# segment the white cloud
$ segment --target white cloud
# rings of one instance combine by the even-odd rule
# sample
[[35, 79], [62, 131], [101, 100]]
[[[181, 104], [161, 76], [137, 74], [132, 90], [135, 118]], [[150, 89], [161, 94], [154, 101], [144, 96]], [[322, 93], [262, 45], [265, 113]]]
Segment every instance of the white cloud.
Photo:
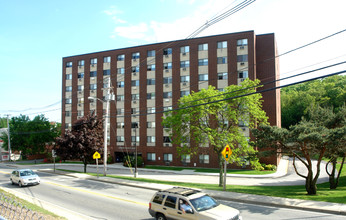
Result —
[[123, 14], [123, 11], [122, 11], [118, 9], [114, 6], [112, 6], [108, 9], [103, 11], [103, 13], [104, 13], [110, 17], [114, 22], [118, 24], [119, 23], [121, 24], [128, 23], [124, 20], [119, 18], [118, 16], [119, 14]]

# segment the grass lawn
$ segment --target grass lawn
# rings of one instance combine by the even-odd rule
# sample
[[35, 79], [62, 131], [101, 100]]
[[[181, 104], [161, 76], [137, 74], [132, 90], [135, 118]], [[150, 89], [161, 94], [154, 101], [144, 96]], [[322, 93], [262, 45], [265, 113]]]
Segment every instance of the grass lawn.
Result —
[[[318, 184], [317, 195], [307, 195], [304, 185], [298, 186], [247, 186], [231, 185], [227, 185], [226, 190], [230, 192], [234, 192], [270, 196], [287, 198], [308, 200], [321, 201], [346, 204], [346, 168], [344, 168], [341, 174], [339, 182], [339, 186], [334, 190], [329, 190], [329, 183]], [[164, 184], [180, 186], [197, 188], [211, 190], [215, 190], [222, 191], [224, 187], [219, 187], [218, 184], [187, 183], [168, 181], [154, 180], [150, 179], [129, 177], [112, 175], [106, 175], [109, 177], [136, 181], [145, 182]], [[86, 173], [94, 176], [98, 175], [95, 173]], [[75, 172], [77, 171], [65, 170], [61, 170], [68, 172]]]
[[[219, 169], [207, 168], [202, 168], [184, 167], [180, 167], [164, 166], [146, 165], [145, 168], [150, 169], [167, 170], [180, 171], [185, 169], [194, 170], [195, 172], [214, 173], [219, 173]], [[229, 174], [237, 174], [256, 175], [261, 175], [274, 173], [277, 171], [265, 171], [247, 170], [238, 170], [228, 169], [227, 172]]]

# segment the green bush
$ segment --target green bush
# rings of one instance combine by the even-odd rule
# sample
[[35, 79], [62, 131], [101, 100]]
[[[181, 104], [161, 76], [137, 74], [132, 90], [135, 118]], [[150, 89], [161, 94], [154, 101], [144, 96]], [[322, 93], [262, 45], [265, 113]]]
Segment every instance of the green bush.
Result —
[[263, 169], [262, 171], [264, 170], [273, 171], [274, 171], [278, 168], [274, 165], [270, 164], [261, 164]]
[[[135, 167], [135, 158], [133, 155], [131, 158], [130, 156], [130, 161], [126, 160], [125, 160], [123, 165], [127, 167]], [[143, 165], [143, 158], [141, 156], [137, 156], [137, 166], [140, 167]]]

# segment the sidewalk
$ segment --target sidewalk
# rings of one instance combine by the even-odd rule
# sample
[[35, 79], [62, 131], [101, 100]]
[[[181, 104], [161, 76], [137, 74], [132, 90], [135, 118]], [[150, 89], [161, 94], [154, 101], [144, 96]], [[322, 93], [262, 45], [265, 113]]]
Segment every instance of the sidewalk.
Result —
[[[284, 198], [247, 194], [230, 192], [207, 190], [202, 190], [217, 199], [222, 200], [236, 201], [244, 203], [248, 203], [297, 209], [335, 214], [346, 215], [346, 204], [313, 201], [307, 200], [290, 199]], [[251, 177], [244, 175], [228, 174], [226, 184], [231, 185], [232, 180], [240, 185], [247, 185], [243, 182], [251, 182], [248, 185], [303, 185], [305, 184], [304, 179], [293, 173], [290, 167], [290, 161], [287, 159], [283, 159], [278, 167], [278, 171], [274, 174], [262, 175], [251, 175]], [[218, 183], [218, 174], [212, 173], [197, 173], [190, 170], [175, 171], [163, 170], [151, 170], [138, 168], [139, 177], [172, 181], [208, 183]], [[140, 182], [106, 177], [102, 176], [102, 166], [99, 167], [100, 177], [95, 177], [80, 173], [70, 173], [59, 171], [55, 174], [73, 176], [71, 177], [86, 179], [114, 184], [118, 184], [147, 189], [156, 190], [160, 190], [169, 188], [174, 186], [161, 184]], [[119, 174], [126, 176], [134, 176], [129, 172], [129, 168], [123, 166], [119, 164], [108, 165], [107, 174], [114, 174], [122, 171], [126, 174]], [[93, 165], [88, 166], [88, 171], [94, 172], [97, 168]], [[53, 173], [53, 169], [42, 169], [40, 171]], [[320, 182], [329, 181], [323, 174]], [[81, 164], [75, 166], [82, 168]], [[91, 171], [90, 169], [96, 169]]]

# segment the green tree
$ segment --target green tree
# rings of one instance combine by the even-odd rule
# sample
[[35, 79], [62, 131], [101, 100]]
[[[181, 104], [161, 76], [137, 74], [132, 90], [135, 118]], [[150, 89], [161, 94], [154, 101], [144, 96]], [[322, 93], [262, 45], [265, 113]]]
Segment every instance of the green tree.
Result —
[[103, 154], [103, 123], [102, 125], [103, 120], [99, 120], [95, 114], [91, 114], [83, 117], [74, 122], [72, 126], [72, 130], [66, 130], [62, 137], [56, 138], [56, 143], [55, 147], [56, 153], [59, 156], [64, 160], [71, 159], [78, 159], [82, 161], [84, 165], [84, 172], [86, 173], [87, 164], [91, 163], [93, 160], [93, 155], [96, 151]]
[[281, 91], [282, 122], [282, 127], [289, 128], [289, 126], [297, 124], [304, 115], [305, 118], [308, 114], [308, 109], [310, 105], [319, 105], [323, 107], [333, 107], [334, 112], [338, 112], [344, 104], [346, 99], [346, 76], [338, 75], [319, 80], [313, 81], [284, 88]]
[[[220, 92], [210, 85], [208, 89], [203, 89], [199, 92], [193, 93], [180, 99], [178, 105], [178, 109], [167, 113], [163, 119], [163, 123], [170, 135], [172, 142], [177, 148], [178, 154], [183, 155], [188, 154], [193, 155], [206, 149], [202, 146], [208, 145], [212, 146], [214, 152], [218, 157], [218, 161], [220, 169], [219, 182], [219, 186], [223, 186], [223, 163], [225, 162], [221, 155], [223, 148], [228, 144], [233, 152], [230, 159], [240, 166], [244, 162], [244, 158], [248, 159], [254, 167], [259, 165], [258, 160], [255, 156], [256, 152], [253, 147], [249, 144], [249, 137], [245, 137], [239, 127], [239, 123], [253, 129], [259, 123], [265, 123], [267, 120], [265, 113], [261, 108], [262, 104], [261, 98], [261, 94], [257, 94], [249, 96], [242, 96], [243, 95], [255, 92], [255, 88], [259, 83], [258, 79], [257, 81], [245, 80], [241, 86], [233, 85], [226, 87], [224, 92]], [[232, 97], [241, 96], [237, 98]]]
[[[49, 122], [47, 118], [44, 117], [44, 115], [38, 115], [32, 120], [27, 116], [21, 115], [17, 117], [12, 117], [9, 123], [10, 127], [11, 149], [13, 151], [21, 151], [23, 155], [29, 155], [41, 153], [45, 152], [45, 148], [46, 144], [54, 142], [55, 138], [60, 135], [60, 131], [56, 125]], [[4, 145], [7, 150], [8, 142], [8, 138], [7, 134], [3, 134], [0, 138], [4, 141]]]
[[[265, 125], [261, 125], [258, 129], [253, 129], [253, 134], [256, 138], [256, 145], [260, 148], [265, 148], [270, 147], [288, 155], [293, 156], [293, 165], [297, 174], [305, 179], [305, 186], [306, 190], [309, 195], [315, 195], [317, 191], [316, 183], [320, 173], [320, 165], [324, 156], [338, 155], [339, 152], [345, 152], [345, 126], [334, 127], [336, 119], [342, 114], [334, 114], [332, 110], [319, 107], [320, 106], [312, 106], [309, 108], [307, 118], [303, 118], [297, 125], [292, 126], [288, 129]], [[307, 175], [302, 174], [297, 170], [295, 162], [296, 158], [304, 164], [307, 170]], [[315, 175], [313, 172], [313, 159], [317, 157], [316, 171]], [[343, 141], [339, 139], [343, 137]]]
[[1, 118], [0, 116], [0, 128], [7, 128], [7, 118]]

